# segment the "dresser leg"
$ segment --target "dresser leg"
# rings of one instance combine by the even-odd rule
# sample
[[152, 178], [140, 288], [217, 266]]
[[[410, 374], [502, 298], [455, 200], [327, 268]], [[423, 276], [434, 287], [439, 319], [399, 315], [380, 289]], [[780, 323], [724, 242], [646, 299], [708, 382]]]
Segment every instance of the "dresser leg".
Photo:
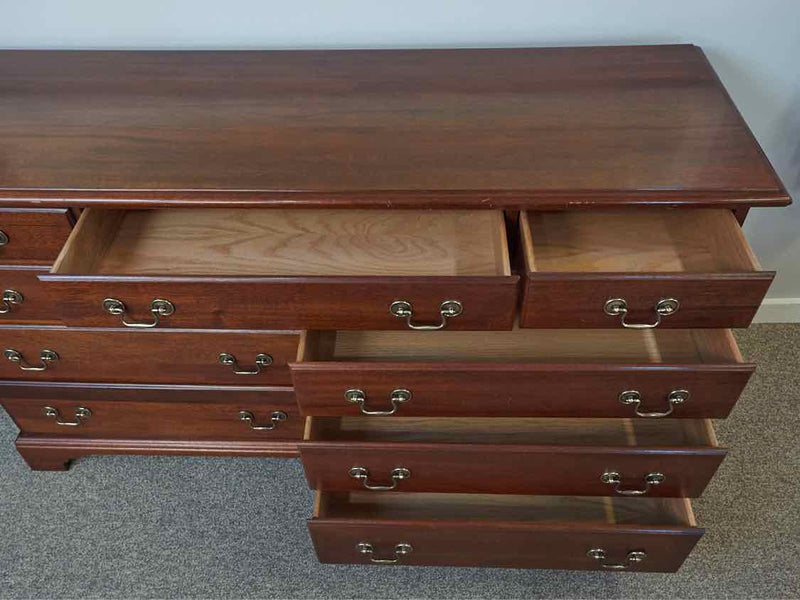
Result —
[[33, 448], [22, 445], [17, 441], [16, 446], [19, 453], [31, 469], [35, 471], [64, 471], [68, 470], [70, 461], [77, 457], [72, 453], [66, 453], [61, 450], [46, 448]]

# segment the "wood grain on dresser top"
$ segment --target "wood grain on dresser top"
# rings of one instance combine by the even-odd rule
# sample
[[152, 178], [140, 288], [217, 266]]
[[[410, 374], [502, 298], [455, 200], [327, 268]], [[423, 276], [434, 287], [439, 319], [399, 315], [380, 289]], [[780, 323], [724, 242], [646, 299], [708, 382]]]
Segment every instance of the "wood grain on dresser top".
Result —
[[632, 389], [642, 393], [641, 412], [663, 412], [669, 408], [668, 395], [675, 390], [688, 390], [690, 397], [672, 410], [671, 417], [726, 417], [756, 367], [744, 361], [729, 330], [660, 330], [638, 331], [606, 330], [518, 330], [490, 333], [445, 331], [437, 332], [344, 331], [304, 333], [297, 361], [289, 365], [302, 414], [320, 416], [359, 415], [360, 406], [346, 400], [345, 391], [358, 388], [366, 394], [365, 410], [390, 411], [393, 391], [400, 388], [411, 392], [411, 398], [397, 406], [396, 416], [483, 416], [632, 417], [636, 407], [620, 403], [619, 394]]
[[516, 49], [232, 52], [90, 52], [7, 51], [0, 53], [0, 132], [4, 141], [0, 154], [0, 194], [7, 205], [43, 201], [45, 206], [103, 203], [167, 205], [278, 205], [482, 207], [547, 207], [651, 203], [741, 206], [787, 204], [789, 197], [699, 47], [666, 46]]

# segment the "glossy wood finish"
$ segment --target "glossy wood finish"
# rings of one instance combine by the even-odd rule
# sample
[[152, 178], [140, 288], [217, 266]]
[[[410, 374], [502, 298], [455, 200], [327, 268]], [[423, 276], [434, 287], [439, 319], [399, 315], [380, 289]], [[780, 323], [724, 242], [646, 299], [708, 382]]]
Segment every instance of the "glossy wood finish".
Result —
[[32, 470], [62, 471], [67, 470], [71, 462], [84, 456], [103, 455], [188, 455], [230, 457], [247, 457], [294, 458], [298, 457], [297, 444], [293, 441], [249, 441], [227, 440], [149, 440], [65, 438], [48, 435], [36, 435], [20, 434], [15, 443], [17, 450]]
[[38, 275], [49, 272], [49, 268], [44, 266], [0, 265], [0, 292], [7, 290], [15, 290], [23, 296], [22, 304], [13, 305], [10, 311], [4, 314], [0, 314], [0, 324], [54, 324], [59, 322], [53, 302], [49, 299], [44, 285], [39, 282]]
[[[76, 399], [65, 400], [46, 397], [39, 399], [3, 399], [2, 404], [22, 432], [33, 434], [49, 434], [66, 437], [139, 439], [148, 440], [178, 439], [193, 440], [301, 440], [304, 425], [299, 416], [291, 389], [285, 389], [261, 396], [257, 401], [232, 401], [221, 393], [215, 402], [167, 402], [149, 401], [145, 395], [138, 402], [114, 399], [107, 401]], [[75, 412], [78, 407], [88, 408], [92, 415], [76, 426], [58, 425], [54, 418], [44, 415], [44, 406], [58, 409], [61, 421], [76, 422]], [[248, 423], [239, 418], [239, 411], [249, 411], [254, 417], [253, 425], [271, 425], [270, 416], [275, 410], [284, 413], [288, 419], [277, 423], [273, 430], [253, 430]]]
[[625, 570], [634, 571], [676, 571], [704, 532], [696, 526], [689, 502], [685, 500], [464, 495], [454, 494], [373, 494], [356, 492], [347, 494], [318, 493], [315, 514], [309, 522], [309, 528], [320, 562], [370, 564], [369, 557], [358, 552], [356, 545], [366, 541], [374, 546], [374, 558], [394, 558], [394, 546], [400, 542], [411, 544], [413, 550], [398, 561], [402, 565], [425, 565], [604, 570], [597, 560], [587, 557], [587, 551], [594, 548], [606, 549], [609, 563], [624, 563], [624, 557], [632, 550], [644, 550], [648, 557]]
[[748, 327], [774, 276], [774, 272], [764, 271], [751, 251], [733, 214], [726, 210], [650, 211], [544, 213], [522, 213], [520, 223], [525, 274], [520, 323], [522, 327], [540, 328], [563, 327], [622, 328], [620, 316], [605, 315], [604, 306], [609, 299], [622, 298], [628, 303], [628, 323], [652, 323], [656, 321], [655, 306], [660, 299], [675, 298], [681, 303], [678, 311], [661, 319], [660, 328]]
[[73, 219], [69, 209], [40, 209], [36, 208], [16, 209], [0, 208], [0, 229], [8, 239], [8, 242], [0, 247], [0, 263], [6, 265], [12, 264], [27, 265], [49, 265], [55, 260], [72, 229]]
[[607, 469], [623, 474], [623, 488], [640, 488], [644, 477], [653, 471], [666, 475], [665, 482], [650, 488], [649, 497], [698, 497], [726, 454], [726, 450], [718, 447], [710, 422], [678, 419], [655, 422], [623, 419], [546, 419], [500, 418], [487, 419], [437, 418], [372, 419], [361, 417], [334, 419], [309, 417], [300, 451], [309, 486], [318, 490], [356, 491], [362, 488], [362, 482], [349, 476], [350, 468], [358, 466], [368, 469], [372, 485], [392, 484], [391, 473], [397, 467], [409, 469], [412, 476], [399, 482], [398, 492], [435, 492], [615, 496], [613, 486], [602, 482], [601, 477]]
[[499, 211], [414, 212], [368, 211], [280, 211], [273, 217], [265, 210], [248, 217], [244, 212], [202, 210], [159, 216], [90, 209], [85, 211], [50, 274], [40, 278], [58, 301], [59, 315], [70, 325], [107, 325], [116, 319], [101, 309], [104, 297], [118, 298], [143, 320], [153, 298], [166, 298], [175, 305], [175, 313], [163, 319], [159, 327], [374, 329], [404, 329], [406, 321], [391, 314], [388, 307], [398, 299], [412, 303], [416, 323], [438, 323], [441, 319], [439, 307], [444, 300], [462, 300], [464, 313], [448, 321], [448, 329], [511, 329], [517, 300], [518, 276], [511, 275], [503, 216]]
[[236, 52], [71, 52], [5, 51], [0, 56], [2, 147], [0, 151], [0, 177], [6, 204], [43, 200], [50, 205], [102, 203], [193, 204], [372, 206], [584, 206], [588, 203], [628, 203], [781, 205], [789, 197], [699, 47], [685, 45], [589, 48]]
[[635, 407], [619, 403], [620, 392], [637, 389], [643, 396], [640, 412], [664, 412], [670, 407], [666, 397], [674, 390], [689, 390], [691, 398], [674, 409], [670, 418], [727, 417], [756, 366], [744, 363], [729, 330], [612, 331], [608, 330], [535, 330], [516, 329], [510, 332], [494, 332], [489, 336], [476, 332], [309, 332], [301, 346], [301, 356], [290, 368], [301, 413], [310, 416], [355, 416], [361, 414], [360, 407], [344, 398], [348, 389], [361, 389], [366, 395], [365, 410], [389, 411], [393, 389], [410, 390], [413, 398], [400, 404], [393, 418], [407, 416], [450, 416], [635, 417]]
[[[36, 372], [22, 371], [17, 364], [0, 357], [0, 379], [49, 382], [58, 381], [126, 383], [174, 383], [234, 385], [289, 385], [291, 381], [287, 363], [296, 356], [300, 334], [292, 331], [204, 330], [167, 330], [161, 329], [137, 330], [121, 328], [83, 328], [7, 326], [0, 329], [4, 346], [19, 351], [30, 364], [39, 364], [39, 353], [44, 349], [54, 350], [60, 357], [44, 371]], [[256, 354], [265, 353], [272, 357], [273, 363], [256, 375], [235, 375], [231, 366], [220, 364], [217, 357], [223, 352], [234, 354], [242, 369], [254, 369]]]

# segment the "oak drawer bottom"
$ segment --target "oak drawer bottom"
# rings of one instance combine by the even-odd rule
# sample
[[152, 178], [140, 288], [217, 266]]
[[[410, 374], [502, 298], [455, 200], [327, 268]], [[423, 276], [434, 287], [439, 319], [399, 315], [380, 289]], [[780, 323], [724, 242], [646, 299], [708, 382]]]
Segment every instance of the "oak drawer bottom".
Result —
[[144, 440], [92, 438], [88, 439], [68, 438], [42, 435], [20, 434], [16, 441], [16, 448], [28, 464], [34, 470], [66, 470], [71, 461], [84, 456], [97, 455], [189, 455], [231, 457], [252, 457], [295, 458], [299, 455], [295, 441], [247, 441], [225, 440]]
[[451, 494], [402, 494], [334, 493], [318, 492], [314, 515], [309, 522], [309, 529], [320, 561], [326, 563], [422, 565], [672, 572], [677, 570], [704, 532], [696, 524], [689, 501], [684, 499], [547, 497]]

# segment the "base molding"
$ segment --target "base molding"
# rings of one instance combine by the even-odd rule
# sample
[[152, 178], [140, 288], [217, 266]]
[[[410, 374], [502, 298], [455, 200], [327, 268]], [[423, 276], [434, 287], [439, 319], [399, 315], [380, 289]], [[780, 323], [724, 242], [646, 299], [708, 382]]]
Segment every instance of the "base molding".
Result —
[[67, 470], [70, 462], [83, 456], [98, 455], [184, 455], [236, 457], [298, 458], [299, 454], [296, 441], [276, 441], [272, 442], [225, 440], [143, 440], [84, 438], [80, 439], [24, 434], [20, 434], [15, 443], [17, 450], [33, 470]]
[[762, 303], [753, 320], [754, 323], [793, 323], [800, 322], [800, 298], [767, 298]]

